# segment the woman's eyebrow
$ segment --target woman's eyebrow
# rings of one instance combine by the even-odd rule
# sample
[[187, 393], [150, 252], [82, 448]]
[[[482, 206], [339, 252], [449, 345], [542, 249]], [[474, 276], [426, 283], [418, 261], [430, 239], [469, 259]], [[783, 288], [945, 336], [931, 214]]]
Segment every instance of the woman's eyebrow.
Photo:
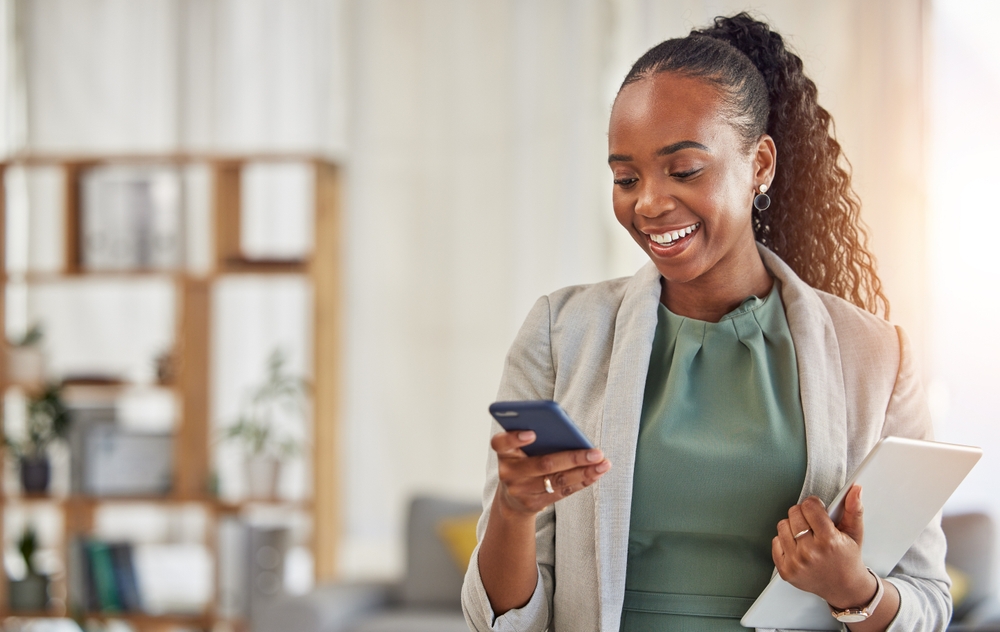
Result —
[[695, 141], [685, 140], [669, 145], [657, 150], [656, 155], [659, 156], [665, 156], [684, 149], [688, 149], [692, 148], [711, 153], [708, 147]]
[[[695, 141], [685, 140], [661, 148], [655, 152], [655, 155], [662, 157], [684, 149], [698, 149], [710, 153], [710, 149], [706, 146]], [[630, 162], [634, 159], [631, 155], [617, 154], [610, 154], [608, 158], [608, 163], [621, 162]]]

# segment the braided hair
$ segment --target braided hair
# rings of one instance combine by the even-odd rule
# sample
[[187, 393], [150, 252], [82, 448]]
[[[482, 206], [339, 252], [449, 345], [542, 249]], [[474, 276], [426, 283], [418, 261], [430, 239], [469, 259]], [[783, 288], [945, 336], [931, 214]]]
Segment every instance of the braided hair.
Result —
[[743, 138], [748, 152], [765, 132], [774, 139], [780, 164], [768, 193], [773, 201], [766, 211], [753, 210], [752, 222], [755, 239], [774, 251], [810, 286], [841, 297], [868, 311], [888, 317], [889, 306], [875, 268], [875, 259], [868, 247], [868, 234], [860, 218], [860, 201], [851, 186], [850, 166], [833, 134], [833, 122], [830, 113], [818, 104], [816, 84], [803, 73], [803, 60], [787, 49], [781, 36], [745, 12], [729, 17], [717, 17], [711, 27], [693, 30], [687, 37], [668, 40], [647, 51], [631, 68], [621, 87], [664, 71], [704, 80], [721, 91], [723, 112]]

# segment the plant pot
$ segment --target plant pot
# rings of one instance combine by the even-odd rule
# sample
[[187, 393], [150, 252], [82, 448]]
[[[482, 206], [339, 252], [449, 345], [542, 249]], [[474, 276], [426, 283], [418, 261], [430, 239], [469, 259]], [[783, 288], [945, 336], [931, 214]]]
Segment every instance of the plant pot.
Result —
[[281, 463], [277, 457], [266, 454], [258, 454], [245, 457], [245, 468], [247, 487], [247, 496], [252, 499], [274, 499], [277, 481]]
[[42, 611], [47, 608], [49, 599], [48, 591], [49, 581], [48, 576], [38, 575], [28, 575], [22, 580], [8, 580], [8, 605], [10, 610], [18, 612], [31, 611]]
[[36, 457], [23, 457], [20, 461], [20, 477], [23, 490], [27, 493], [32, 494], [38, 494], [45, 493], [48, 489], [50, 478], [50, 462], [46, 456], [38, 456]]

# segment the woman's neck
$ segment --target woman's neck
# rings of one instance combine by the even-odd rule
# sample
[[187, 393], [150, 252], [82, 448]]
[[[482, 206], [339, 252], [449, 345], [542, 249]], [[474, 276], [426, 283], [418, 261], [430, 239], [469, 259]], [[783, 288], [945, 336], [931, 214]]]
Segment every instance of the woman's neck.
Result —
[[755, 249], [754, 255], [745, 265], [731, 266], [729, 271], [714, 270], [694, 280], [683, 283], [673, 282], [661, 277], [661, 302], [673, 313], [690, 318], [710, 322], [718, 322], [723, 316], [737, 308], [747, 298], [753, 295], [762, 297], [769, 293], [773, 285], [773, 280]]

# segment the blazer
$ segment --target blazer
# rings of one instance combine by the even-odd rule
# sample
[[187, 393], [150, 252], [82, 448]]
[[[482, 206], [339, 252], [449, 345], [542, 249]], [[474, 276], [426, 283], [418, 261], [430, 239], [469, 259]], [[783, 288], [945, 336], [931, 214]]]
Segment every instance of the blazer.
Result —
[[[494, 617], [478, 571], [478, 546], [470, 561], [462, 592], [463, 610], [471, 630], [517, 632], [617, 632], [624, 598], [633, 471], [644, 390], [661, 291], [659, 272], [650, 261], [632, 277], [565, 288], [539, 299], [530, 311], [507, 356], [497, 400], [556, 399], [614, 466], [599, 482], [545, 509], [536, 518], [538, 583], [527, 605]], [[923, 439], [932, 438], [931, 420], [908, 341], [901, 329], [841, 299], [808, 286], [771, 250], [758, 246], [765, 266], [781, 283], [781, 294], [795, 348], [806, 434], [807, 466], [800, 500], [812, 494], [829, 503], [880, 437], [891, 435]], [[944, 630], [951, 616], [950, 584], [944, 562], [946, 546], [939, 515], [922, 533], [888, 578], [900, 592], [900, 610], [889, 630], [901, 632]], [[478, 537], [482, 541], [498, 479], [496, 454], [490, 449]]]

